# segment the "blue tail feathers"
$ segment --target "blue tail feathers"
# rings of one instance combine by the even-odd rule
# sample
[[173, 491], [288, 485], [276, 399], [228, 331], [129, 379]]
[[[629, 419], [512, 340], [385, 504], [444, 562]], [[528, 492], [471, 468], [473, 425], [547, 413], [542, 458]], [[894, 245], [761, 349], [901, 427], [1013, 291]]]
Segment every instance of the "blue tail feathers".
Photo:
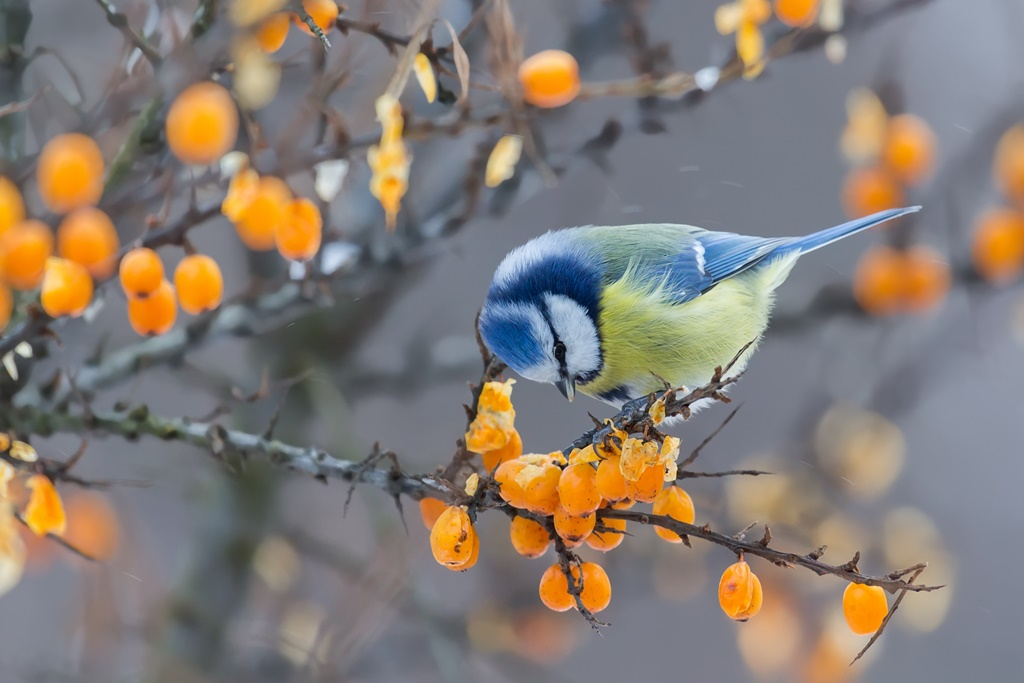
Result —
[[802, 254], [816, 250], [848, 236], [901, 216], [919, 211], [922, 206], [912, 206], [903, 208], [886, 210], [808, 235], [787, 240], [772, 251], [772, 255], [782, 255], [794, 251], [798, 251]]

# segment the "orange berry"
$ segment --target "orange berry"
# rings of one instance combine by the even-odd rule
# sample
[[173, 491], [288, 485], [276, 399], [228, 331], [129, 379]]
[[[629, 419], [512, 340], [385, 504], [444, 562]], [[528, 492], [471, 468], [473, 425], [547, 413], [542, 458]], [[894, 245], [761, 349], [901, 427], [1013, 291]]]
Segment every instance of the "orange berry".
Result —
[[[543, 604], [550, 609], [557, 612], [565, 612], [575, 606], [574, 598], [568, 593], [568, 582], [559, 564], [555, 563], [546, 569], [541, 578], [539, 586], [539, 595]], [[573, 575], [578, 575], [575, 567], [573, 567]]]
[[[310, 16], [318, 27], [326, 34], [332, 29], [339, 13], [339, 9], [334, 0], [302, 0], [302, 5], [305, 10]], [[315, 35], [306, 24], [304, 20], [297, 15], [299, 14], [293, 14], [292, 19], [297, 26], [308, 35], [312, 36]]]
[[467, 511], [458, 506], [449, 506], [441, 514], [433, 526], [430, 535], [430, 544], [434, 558], [438, 563], [450, 568], [460, 568], [468, 562], [473, 554], [474, 544], [478, 542], [477, 535]]
[[499, 493], [504, 500], [514, 507], [521, 509], [527, 508], [524, 488], [516, 481], [517, 477], [528, 464], [520, 460], [510, 460], [499, 465], [494, 474], [495, 481], [499, 486]]
[[[676, 520], [689, 524], [693, 524], [695, 517], [695, 509], [691, 497], [680, 487], [674, 485], [666, 488], [659, 492], [653, 503], [652, 512], [656, 515], [666, 515]], [[660, 538], [672, 543], [681, 543], [682, 539], [678, 534], [667, 529], [656, 526], [655, 531]]]
[[13, 294], [9, 287], [0, 282], [0, 332], [3, 331], [9, 322], [13, 313], [14, 303]]
[[748, 564], [744, 561], [739, 561], [728, 567], [721, 577], [718, 591], [719, 603], [726, 615], [735, 620], [744, 621], [753, 616], [760, 610], [763, 600], [763, 596], [761, 584], [758, 578], [750, 569]]
[[447, 507], [447, 503], [435, 498], [424, 498], [419, 501], [420, 512], [424, 524], [427, 529], [431, 530], [439, 517]]
[[22, 197], [18, 187], [4, 176], [0, 176], [0, 237], [11, 228], [24, 220], [25, 214]]
[[85, 267], [78, 263], [62, 258], [50, 257], [46, 263], [41, 289], [41, 305], [48, 315], [54, 317], [67, 316], [78, 317], [83, 313], [92, 299], [94, 287], [92, 279]]
[[949, 290], [952, 278], [949, 266], [938, 252], [928, 247], [918, 245], [908, 249], [904, 255], [904, 309], [914, 312], [922, 312], [932, 309], [942, 301]]
[[141, 247], [130, 250], [122, 259], [119, 268], [119, 275], [122, 287], [129, 298], [144, 298], [156, 290], [164, 280], [165, 273], [163, 264], [156, 252], [149, 248]]
[[1001, 136], [995, 152], [993, 170], [998, 185], [1003, 193], [1008, 199], [1019, 202], [1024, 200], [1024, 125], [1015, 125], [1009, 129]]
[[597, 470], [589, 463], [578, 463], [567, 467], [561, 471], [557, 487], [559, 499], [562, 506], [569, 515], [578, 516], [585, 515], [597, 509], [600, 504], [602, 497], [597, 488], [596, 482]]
[[39, 286], [42, 280], [46, 262], [53, 252], [53, 236], [49, 227], [38, 220], [31, 219], [22, 222], [0, 237], [0, 273], [7, 282], [17, 290], [32, 290]]
[[844, 615], [850, 629], [857, 635], [868, 635], [877, 631], [888, 612], [888, 607], [885, 592], [881, 587], [850, 583], [845, 589], [842, 602]]
[[260, 179], [255, 196], [246, 208], [242, 210], [235, 224], [236, 231], [244, 244], [250, 249], [258, 251], [266, 251], [274, 248], [276, 231], [286, 219], [286, 212], [292, 200], [292, 193], [284, 181], [276, 177], [268, 176]]
[[874, 315], [891, 315], [901, 310], [905, 284], [904, 257], [898, 250], [885, 246], [878, 246], [866, 251], [857, 264], [853, 282], [853, 296], [862, 309]]
[[852, 218], [860, 218], [883, 210], [900, 207], [904, 204], [903, 190], [891, 172], [881, 167], [853, 168], [847, 176], [842, 189], [842, 202], [845, 212]]
[[893, 117], [889, 120], [883, 154], [885, 164], [898, 180], [907, 185], [916, 185], [926, 178], [933, 171], [937, 154], [937, 144], [935, 136], [928, 123], [919, 117], [909, 114], [902, 114]]
[[581, 564], [583, 585], [580, 597], [584, 607], [594, 614], [604, 610], [609, 605], [611, 597], [611, 588], [610, 581], [605, 571], [600, 565], [590, 562], [585, 562]]
[[118, 234], [113, 223], [105, 212], [92, 207], [82, 207], [66, 215], [59, 225], [57, 231], [57, 252], [61, 257], [83, 265], [93, 277], [99, 279], [107, 279], [114, 271], [115, 257], [120, 245]]
[[626, 498], [626, 481], [620, 470], [620, 455], [605, 457], [600, 463], [597, 469], [595, 481], [598, 493], [606, 500], [614, 502]]
[[207, 255], [193, 254], [183, 258], [176, 267], [174, 275], [174, 286], [177, 293], [179, 304], [185, 312], [194, 315], [216, 308], [220, 305], [223, 293], [223, 279], [220, 268], [215, 260]]
[[236, 107], [229, 92], [222, 86], [213, 82], [205, 81], [191, 85], [179, 94], [168, 110], [165, 126], [167, 142], [173, 154], [184, 163], [194, 165], [207, 165], [216, 161], [233, 148], [237, 137], [239, 119]]
[[517, 553], [529, 558], [538, 558], [545, 553], [550, 543], [550, 537], [547, 530], [541, 524], [525, 517], [515, 516], [512, 521], [510, 527], [510, 537], [512, 545]]
[[177, 303], [174, 289], [168, 281], [162, 280], [159, 286], [145, 298], [129, 298], [127, 308], [129, 322], [136, 333], [143, 336], [164, 334], [172, 328], [175, 322], [177, 313]]
[[226, 193], [221, 205], [221, 213], [232, 222], [237, 222], [245, 210], [256, 197], [260, 182], [260, 175], [254, 170], [247, 167], [239, 170], [232, 176]]
[[470, 556], [463, 564], [457, 567], [449, 566], [447, 568], [453, 571], [464, 571], [473, 567], [477, 562], [479, 557], [480, 547], [479, 537], [474, 528], [471, 536], [472, 544], [472, 548]]
[[66, 514], [61, 498], [53, 483], [47, 476], [37, 474], [28, 479], [26, 485], [31, 491], [31, 495], [23, 516], [26, 524], [37, 536], [45, 536], [50, 533], [61, 537], [66, 529]]
[[260, 24], [255, 33], [257, 41], [261, 49], [269, 53], [273, 53], [277, 51], [282, 47], [286, 40], [288, 31], [290, 25], [289, 16], [283, 13], [276, 13], [267, 18]]
[[108, 559], [116, 552], [120, 539], [120, 526], [115, 510], [104, 495], [91, 491], [74, 491], [67, 499], [65, 505], [68, 526], [63, 538], [75, 548], [96, 559]]
[[553, 515], [559, 504], [558, 486], [562, 469], [555, 465], [549, 463], [541, 466], [543, 472], [532, 479], [526, 486], [524, 490], [526, 508], [535, 513], [546, 516]]
[[535, 106], [543, 108], [552, 108], [562, 106], [572, 101], [580, 91], [579, 65], [571, 54], [560, 50], [545, 50], [526, 59], [519, 67], [518, 74], [525, 101]]
[[978, 219], [975, 229], [972, 247], [972, 260], [975, 268], [980, 275], [991, 282], [1005, 283], [1014, 279], [1024, 270], [1024, 215], [1014, 210], [1006, 208], [995, 208], [989, 210]]
[[520, 434], [513, 428], [509, 435], [509, 440], [506, 445], [498, 449], [485, 452], [481, 455], [485, 471], [491, 472], [502, 463], [517, 458], [522, 454], [523, 446]]
[[663, 466], [647, 466], [636, 481], [625, 480], [625, 485], [627, 497], [640, 502], [653, 502], [664, 485], [665, 470]]
[[602, 519], [601, 523], [606, 530], [594, 530], [586, 539], [586, 543], [590, 548], [604, 552], [609, 551], [619, 546], [625, 538], [626, 520], [614, 519]]
[[556, 532], [563, 541], [566, 547], [571, 549], [579, 546], [594, 531], [596, 520], [596, 514], [592, 512], [580, 516], [570, 514], [561, 504], [556, 510], [553, 516], [554, 527]]
[[793, 27], [802, 27], [810, 25], [817, 18], [820, 0], [774, 0], [774, 11], [776, 16], [783, 24]]
[[98, 203], [103, 191], [104, 160], [97, 144], [88, 136], [78, 133], [67, 133], [53, 138], [44, 146], [38, 158], [36, 172], [38, 191], [44, 203], [55, 213], [65, 213], [73, 209]]
[[278, 251], [284, 258], [297, 261], [305, 261], [311, 259], [319, 249], [322, 237], [322, 219], [320, 211], [316, 204], [307, 198], [298, 198], [289, 203], [286, 209], [285, 218], [277, 227], [275, 234], [275, 241]]

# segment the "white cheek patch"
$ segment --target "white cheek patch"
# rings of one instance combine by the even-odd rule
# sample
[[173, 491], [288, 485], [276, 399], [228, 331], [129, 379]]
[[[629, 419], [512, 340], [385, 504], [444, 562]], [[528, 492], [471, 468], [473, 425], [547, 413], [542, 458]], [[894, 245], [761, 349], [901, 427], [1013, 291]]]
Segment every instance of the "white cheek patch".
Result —
[[529, 327], [529, 333], [526, 339], [520, 341], [524, 344], [537, 344], [541, 350], [543, 360], [539, 363], [532, 366], [517, 368], [517, 372], [529, 380], [544, 383], [553, 383], [559, 380], [560, 370], [557, 360], [553, 356], [554, 339], [549, 326], [541, 312], [533, 305], [508, 303], [493, 305], [492, 314], [499, 317], [518, 318], [525, 319]]
[[566, 345], [566, 366], [570, 377], [596, 372], [601, 368], [601, 357], [599, 336], [596, 328], [586, 309], [573, 299], [565, 296], [547, 293], [544, 299], [548, 310], [550, 324], [558, 338]]

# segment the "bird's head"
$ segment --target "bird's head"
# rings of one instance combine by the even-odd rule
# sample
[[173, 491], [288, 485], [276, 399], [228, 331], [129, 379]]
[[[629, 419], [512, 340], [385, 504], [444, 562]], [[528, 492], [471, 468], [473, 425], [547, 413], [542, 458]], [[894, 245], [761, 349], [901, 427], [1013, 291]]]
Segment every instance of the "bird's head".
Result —
[[598, 321], [601, 279], [599, 266], [584, 251], [558, 239], [561, 233], [548, 233], [511, 252], [497, 269], [480, 316], [480, 332], [489, 349], [520, 375], [534, 381], [554, 384], [569, 401], [573, 400], [576, 385], [592, 381], [600, 372], [603, 362]]

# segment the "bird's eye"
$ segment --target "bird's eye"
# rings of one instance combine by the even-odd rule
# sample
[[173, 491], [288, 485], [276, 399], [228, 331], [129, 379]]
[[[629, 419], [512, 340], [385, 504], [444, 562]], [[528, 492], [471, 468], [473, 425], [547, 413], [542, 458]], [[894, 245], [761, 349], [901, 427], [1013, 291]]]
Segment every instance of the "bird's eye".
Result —
[[564, 361], [566, 353], [566, 348], [563, 342], [559, 341], [554, 344], [554, 354], [556, 359], [560, 362]]

